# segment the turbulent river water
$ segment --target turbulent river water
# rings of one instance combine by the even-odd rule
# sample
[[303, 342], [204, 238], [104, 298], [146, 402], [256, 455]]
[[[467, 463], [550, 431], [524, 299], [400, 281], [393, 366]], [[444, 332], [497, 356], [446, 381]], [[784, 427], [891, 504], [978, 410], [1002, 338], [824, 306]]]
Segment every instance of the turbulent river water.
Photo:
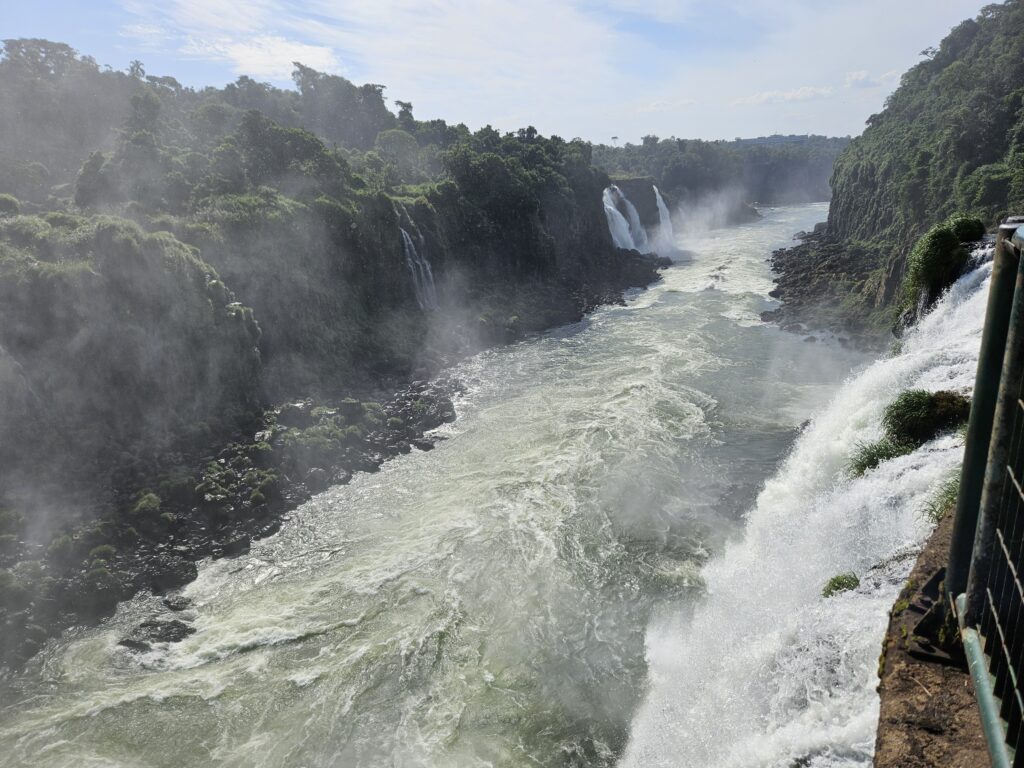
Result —
[[[985, 267], [964, 279], [895, 356], [874, 363], [826, 338], [811, 342], [758, 321], [771, 286], [767, 255], [827, 215], [826, 205], [766, 209], [763, 221], [680, 241], [695, 257], [668, 270], [660, 283], [569, 327], [470, 359], [453, 372], [466, 385], [456, 404], [459, 417], [433, 452], [413, 452], [314, 498], [246, 556], [208, 563], [185, 592], [194, 605], [182, 615], [197, 633], [139, 656], [116, 644], [139, 620], [167, 614], [157, 598], [140, 595], [100, 628], [70, 633], [50, 644], [25, 673], [3, 685], [0, 707], [0, 764], [24, 766], [613, 766], [845, 765], [869, 763], [877, 708], [874, 671], [887, 609], [928, 526], [919, 507], [960, 458], [957, 440], [945, 437], [852, 482], [843, 469], [857, 441], [878, 437], [881, 408], [904, 386], [961, 387], [971, 384], [984, 298]], [[830, 575], [850, 569], [863, 575], [860, 589], [825, 601], [819, 592]]]

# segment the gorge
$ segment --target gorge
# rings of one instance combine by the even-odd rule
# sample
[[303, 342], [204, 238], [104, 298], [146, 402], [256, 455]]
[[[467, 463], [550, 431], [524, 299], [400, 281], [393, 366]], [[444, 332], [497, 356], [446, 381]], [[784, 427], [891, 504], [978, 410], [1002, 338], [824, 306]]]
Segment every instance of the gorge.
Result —
[[[547, 766], [844, 768], [872, 764], [879, 713], [879, 654], [888, 616], [939, 517], [960, 464], [992, 267], [992, 227], [1024, 205], [1024, 2], [1008, 0], [963, 23], [899, 80], [852, 71], [844, 83], [741, 96], [721, 110], [802, 110], [891, 82], [895, 90], [856, 138], [799, 134], [711, 140], [653, 136], [609, 143], [416, 117], [411, 102], [385, 98], [385, 86], [293, 63], [291, 84], [242, 76], [217, 88], [149, 74], [139, 60], [119, 72], [64, 44], [28, 37], [4, 40], [0, 61], [0, 766], [135, 766]], [[890, 413], [909, 397], [953, 402], [957, 413], [917, 439], [893, 438]], [[628, 108], [655, 123], [663, 110], [694, 106], [682, 99]]]

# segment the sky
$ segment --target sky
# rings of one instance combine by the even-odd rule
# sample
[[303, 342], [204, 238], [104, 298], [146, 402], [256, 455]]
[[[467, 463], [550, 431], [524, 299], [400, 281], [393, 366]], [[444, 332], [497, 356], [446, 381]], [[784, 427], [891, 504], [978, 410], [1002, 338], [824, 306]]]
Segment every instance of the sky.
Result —
[[797, 133], [857, 135], [924, 49], [937, 44], [951, 28], [988, 4], [979, 0], [523, 0], [55, 0], [0, 0], [0, 37], [38, 37], [67, 43], [102, 64], [125, 70], [132, 59], [142, 60], [149, 75], [171, 75], [187, 86], [223, 85], [243, 75], [289, 88], [293, 61], [358, 82], [384, 83], [388, 98], [413, 102], [416, 117], [510, 130], [533, 124], [541, 133], [608, 143], [636, 142], [644, 135], [715, 139]]

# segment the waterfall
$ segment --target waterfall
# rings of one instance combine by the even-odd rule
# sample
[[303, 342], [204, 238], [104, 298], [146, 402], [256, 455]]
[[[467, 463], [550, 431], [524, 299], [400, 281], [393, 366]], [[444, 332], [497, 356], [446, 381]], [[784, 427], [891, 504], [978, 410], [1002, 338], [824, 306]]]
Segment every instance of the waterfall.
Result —
[[425, 242], [420, 234], [422, 252], [416, 248], [411, 236], [404, 228], [400, 228], [403, 242], [403, 249], [406, 265], [412, 278], [414, 293], [418, 306], [423, 310], [434, 310], [438, 308], [437, 296], [431, 266], [425, 255]]
[[[991, 271], [988, 263], [962, 278], [906, 336], [901, 354], [879, 360], [847, 382], [798, 439], [788, 459], [767, 482], [747, 518], [743, 538], [730, 544], [703, 571], [707, 594], [694, 609], [669, 605], [649, 624], [646, 642], [650, 684], [646, 700], [635, 716], [622, 767], [693, 766], [870, 766], [878, 717], [877, 661], [890, 609], [931, 526], [921, 509], [941, 482], [956, 472], [962, 459], [962, 440], [954, 435], [942, 436], [908, 455], [885, 462], [861, 477], [849, 478], [845, 467], [858, 444], [880, 438], [882, 410], [905, 388], [969, 389], [973, 383]], [[825, 600], [820, 593], [824, 584], [834, 574], [853, 571], [861, 577], [860, 587]]]
[[656, 248], [659, 252], [670, 251], [676, 249], [674, 231], [669, 210], [657, 186], [653, 186], [653, 190], [655, 195], [659, 214], [659, 229], [655, 240], [656, 244]]
[[615, 245], [620, 248], [627, 249], [635, 249], [635, 245], [630, 231], [629, 224], [615, 205], [610, 195], [609, 190], [605, 190], [603, 197], [605, 211], [611, 236]]
[[613, 240], [618, 247], [637, 250], [643, 253], [651, 252], [647, 235], [635, 207], [616, 185], [611, 185], [603, 191], [603, 199], [611, 233]]

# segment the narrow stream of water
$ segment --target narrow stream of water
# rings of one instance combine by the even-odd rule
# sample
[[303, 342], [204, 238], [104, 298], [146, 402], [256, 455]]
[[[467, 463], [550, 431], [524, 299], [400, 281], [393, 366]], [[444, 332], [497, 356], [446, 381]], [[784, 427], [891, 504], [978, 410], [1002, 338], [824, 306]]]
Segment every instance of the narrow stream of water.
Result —
[[[155, 597], [139, 596], [102, 627], [68, 634], [3, 691], [0, 713], [0, 763], [23, 766], [611, 766], [788, 765], [803, 755], [834, 758], [822, 745], [831, 733], [853, 761], [862, 760], [870, 702], [831, 707], [824, 721], [812, 713], [833, 690], [869, 682], [860, 649], [878, 648], [877, 622], [902, 559], [872, 592], [825, 603], [817, 595], [825, 578], [840, 570], [864, 570], [920, 540], [927, 527], [910, 508], [957, 458], [955, 440], [931, 447], [940, 460], [906, 457], [846, 495], [841, 467], [854, 441], [871, 435], [886, 396], [918, 377], [962, 384], [977, 335], [944, 328], [951, 361], [944, 374], [926, 343], [910, 340], [899, 371], [869, 369], [840, 392], [849, 408], [832, 400], [844, 379], [869, 361], [826, 338], [810, 342], [757, 320], [771, 304], [768, 254], [827, 215], [825, 204], [766, 209], [764, 220], [680, 243], [696, 256], [665, 271], [663, 282], [576, 325], [477, 356], [453, 373], [467, 385], [457, 404], [459, 416], [435, 451], [411, 453], [318, 496], [294, 513], [278, 535], [255, 544], [247, 556], [205, 564], [185, 593], [195, 604], [183, 616], [198, 632], [139, 657], [116, 644], [139, 620], [166, 612]], [[803, 421], [818, 417], [784, 464]], [[966, 306], [979, 291], [980, 277], [962, 298]]]

